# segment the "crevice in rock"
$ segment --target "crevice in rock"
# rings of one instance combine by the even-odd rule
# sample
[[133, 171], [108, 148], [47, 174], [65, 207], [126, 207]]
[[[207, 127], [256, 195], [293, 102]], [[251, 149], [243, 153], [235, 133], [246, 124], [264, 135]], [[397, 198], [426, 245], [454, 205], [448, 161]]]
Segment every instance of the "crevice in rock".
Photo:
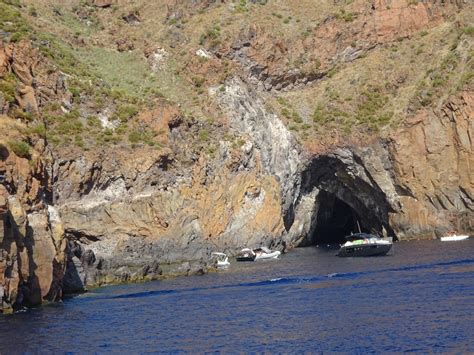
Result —
[[100, 240], [97, 236], [93, 235], [90, 235], [78, 230], [74, 229], [66, 228], [65, 232], [68, 240], [77, 241], [83, 244], [89, 244], [93, 242], [96, 242]]

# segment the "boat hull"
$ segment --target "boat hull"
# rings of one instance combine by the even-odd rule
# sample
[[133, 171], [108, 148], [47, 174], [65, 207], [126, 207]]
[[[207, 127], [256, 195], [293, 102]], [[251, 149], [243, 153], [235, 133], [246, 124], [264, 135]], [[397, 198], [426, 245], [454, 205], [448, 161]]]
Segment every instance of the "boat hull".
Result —
[[451, 236], [441, 237], [440, 240], [443, 241], [456, 241], [465, 240], [469, 238], [469, 236], [467, 235], [454, 235], [456, 236]]
[[360, 257], [377, 256], [381, 256], [386, 255], [390, 250], [393, 244], [359, 244], [361, 245], [342, 246], [337, 255], [341, 257]]
[[269, 254], [263, 253], [260, 255], [257, 254], [255, 260], [262, 260], [271, 259], [275, 259], [279, 257], [281, 253], [280, 251], [275, 251]]
[[256, 257], [255, 255], [252, 255], [248, 256], [238, 256], [236, 257], [236, 261], [241, 262], [254, 261]]

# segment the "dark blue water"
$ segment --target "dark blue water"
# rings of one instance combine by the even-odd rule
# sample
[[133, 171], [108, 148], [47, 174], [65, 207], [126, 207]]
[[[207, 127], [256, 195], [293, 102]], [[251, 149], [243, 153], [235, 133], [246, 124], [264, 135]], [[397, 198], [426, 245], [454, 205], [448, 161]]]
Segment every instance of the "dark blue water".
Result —
[[336, 258], [333, 251], [316, 248], [299, 249], [282, 256], [281, 260], [249, 263], [233, 263], [228, 271], [193, 277], [132, 285], [105, 287], [52, 306], [43, 307], [0, 318], [0, 353], [23, 352], [187, 352], [331, 352], [338, 351], [355, 353], [378, 352], [474, 352], [474, 239], [466, 241], [449, 243], [434, 241], [396, 243], [390, 256], [374, 258]]

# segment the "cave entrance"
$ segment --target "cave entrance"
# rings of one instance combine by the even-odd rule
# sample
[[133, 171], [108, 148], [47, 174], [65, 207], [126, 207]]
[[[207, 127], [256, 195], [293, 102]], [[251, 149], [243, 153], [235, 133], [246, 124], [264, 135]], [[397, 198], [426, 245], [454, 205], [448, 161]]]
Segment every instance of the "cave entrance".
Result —
[[309, 237], [309, 244], [313, 245], [328, 244], [340, 244], [345, 242], [345, 236], [359, 231], [366, 232], [360, 223], [361, 219], [355, 210], [346, 203], [331, 193], [325, 191], [321, 191], [318, 196], [318, 211], [313, 221], [314, 227]]

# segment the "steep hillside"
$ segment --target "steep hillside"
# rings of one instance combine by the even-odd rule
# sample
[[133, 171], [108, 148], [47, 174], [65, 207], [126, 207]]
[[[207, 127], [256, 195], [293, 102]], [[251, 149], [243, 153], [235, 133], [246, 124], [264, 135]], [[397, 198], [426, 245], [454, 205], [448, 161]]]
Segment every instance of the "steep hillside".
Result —
[[0, 295], [4, 309], [59, 299], [63, 292], [80, 292], [92, 285], [163, 277], [169, 275], [207, 272], [210, 252], [218, 250], [233, 254], [242, 247], [264, 245], [280, 249], [325, 242], [337, 242], [359, 223], [362, 229], [401, 239], [434, 238], [451, 229], [474, 233], [473, 115], [474, 109], [473, 70], [474, 7], [469, 1], [355, 0], [351, 1], [211, 0], [171, 0], [155, 2], [140, 0], [0, 0], [0, 214], [4, 220], [0, 236]]

